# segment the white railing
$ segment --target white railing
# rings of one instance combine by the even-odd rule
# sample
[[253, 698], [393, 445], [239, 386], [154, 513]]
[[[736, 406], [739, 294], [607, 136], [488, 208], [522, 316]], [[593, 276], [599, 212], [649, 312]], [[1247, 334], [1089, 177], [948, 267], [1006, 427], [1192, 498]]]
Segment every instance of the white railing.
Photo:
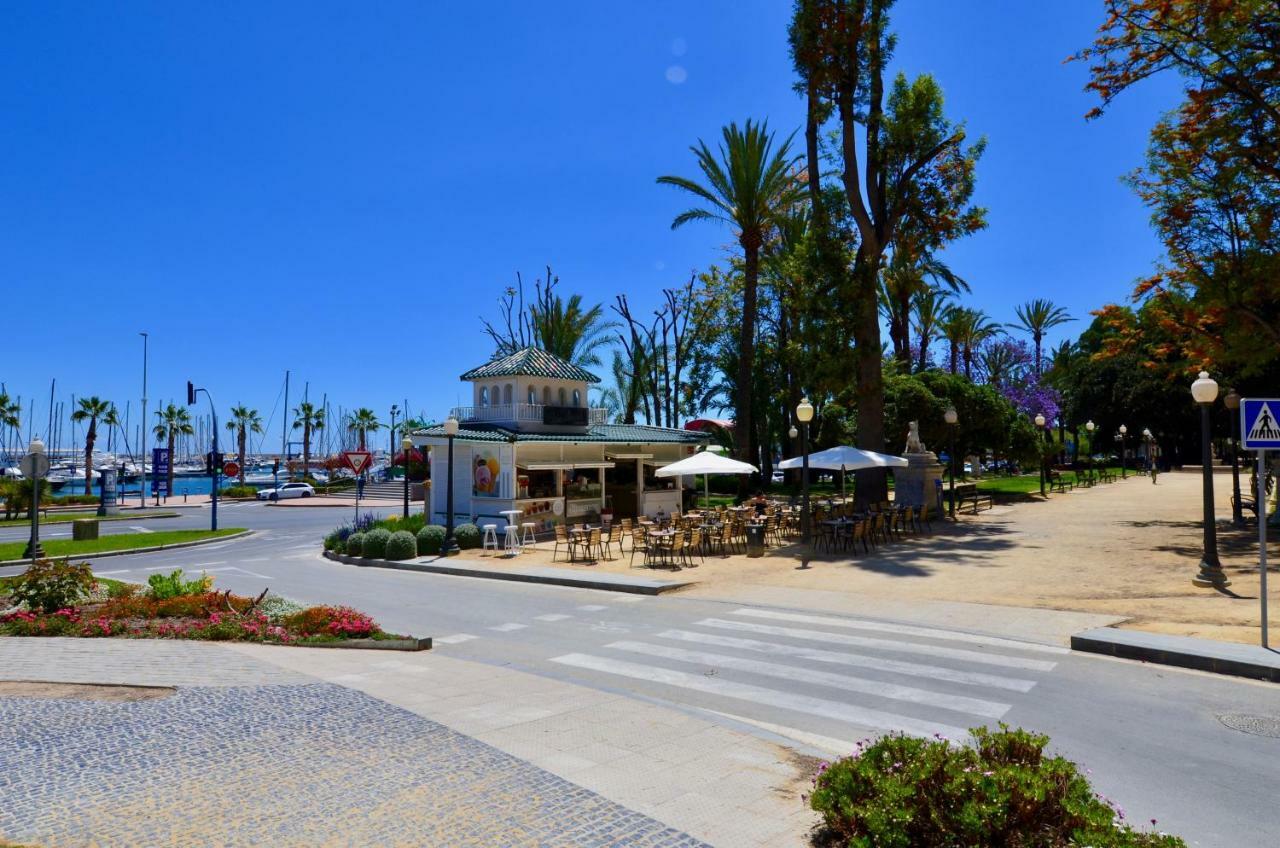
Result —
[[[463, 422], [508, 422], [541, 424], [544, 420], [544, 404], [501, 404], [486, 406], [466, 406], [453, 408], [449, 414]], [[589, 426], [608, 423], [608, 410], [601, 408], [589, 408], [587, 417]]]

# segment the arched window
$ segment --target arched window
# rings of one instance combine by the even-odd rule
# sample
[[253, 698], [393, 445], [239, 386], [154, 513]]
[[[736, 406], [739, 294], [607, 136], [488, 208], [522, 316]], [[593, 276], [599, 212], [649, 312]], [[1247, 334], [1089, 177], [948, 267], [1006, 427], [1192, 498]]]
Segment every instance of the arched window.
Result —
[[551, 405], [551, 392], [550, 387], [544, 386], [542, 395], [543, 399], [543, 405], [547, 406]]
[[581, 405], [581, 397], [579, 389], [575, 389], [572, 394], [573, 406], [577, 407]]
[[528, 388], [527, 399], [527, 403], [530, 405], [537, 405], [537, 392], [535, 387], [531, 386]]
[[489, 403], [489, 395], [487, 387], [480, 387], [479, 400], [479, 407], [487, 407]]
[[491, 404], [496, 407], [501, 403], [501, 387], [495, 383], [491, 390]]
[[567, 405], [567, 397], [565, 388], [561, 387], [558, 391], [558, 401], [559, 405], [563, 407]]
[[503, 401], [507, 406], [512, 404], [512, 384], [505, 384], [503, 392]]

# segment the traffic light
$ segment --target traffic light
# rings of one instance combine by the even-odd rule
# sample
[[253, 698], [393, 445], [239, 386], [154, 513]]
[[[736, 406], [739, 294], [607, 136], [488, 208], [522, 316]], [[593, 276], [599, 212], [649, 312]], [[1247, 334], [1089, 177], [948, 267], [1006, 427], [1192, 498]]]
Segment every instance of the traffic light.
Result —
[[206, 453], [205, 457], [206, 467], [205, 465], [206, 473], [212, 475], [216, 469], [220, 470], [225, 463], [225, 454], [221, 452], [215, 453], [211, 451]]
[[187, 405], [194, 405], [196, 401], [195, 398], [195, 388], [192, 382], [188, 380], [187, 385]]
[[280, 460], [276, 458], [273, 462], [273, 474], [278, 474], [280, 467]]

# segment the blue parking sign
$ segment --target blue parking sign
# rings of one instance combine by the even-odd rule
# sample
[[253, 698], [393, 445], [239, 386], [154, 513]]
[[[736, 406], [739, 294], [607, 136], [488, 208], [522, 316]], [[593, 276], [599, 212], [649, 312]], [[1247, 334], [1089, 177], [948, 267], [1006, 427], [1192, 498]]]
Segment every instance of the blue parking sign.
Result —
[[1241, 405], [1241, 420], [1242, 447], [1247, 450], [1280, 450], [1280, 398], [1266, 398], [1262, 399], [1243, 399]]

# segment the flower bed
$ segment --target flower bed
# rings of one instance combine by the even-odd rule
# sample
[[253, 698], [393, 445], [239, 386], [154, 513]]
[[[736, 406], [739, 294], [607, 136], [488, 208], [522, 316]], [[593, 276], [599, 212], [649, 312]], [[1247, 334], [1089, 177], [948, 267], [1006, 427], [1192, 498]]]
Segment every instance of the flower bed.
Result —
[[147, 589], [131, 584], [97, 582], [86, 563], [42, 560], [0, 586], [0, 635], [189, 639], [305, 645], [348, 640], [405, 640], [411, 638], [385, 633], [371, 617], [345, 606], [304, 607], [264, 591], [256, 599], [213, 590], [211, 577], [183, 581], [181, 570], [168, 575], [153, 575]]

